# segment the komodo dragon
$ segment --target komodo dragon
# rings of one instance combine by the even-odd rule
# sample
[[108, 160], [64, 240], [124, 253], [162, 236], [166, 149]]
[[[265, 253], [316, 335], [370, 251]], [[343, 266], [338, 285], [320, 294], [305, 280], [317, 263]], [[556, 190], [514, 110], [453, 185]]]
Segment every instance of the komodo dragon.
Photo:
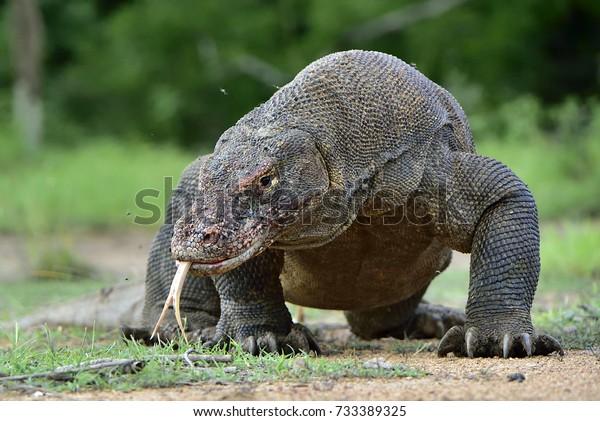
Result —
[[[520, 357], [564, 352], [556, 338], [534, 333], [530, 313], [539, 274], [539, 233], [536, 206], [528, 188], [506, 165], [476, 153], [466, 115], [450, 93], [398, 58], [382, 53], [353, 50], [331, 54], [310, 64], [266, 102], [255, 108], [222, 134], [211, 155], [202, 156], [185, 170], [167, 211], [166, 222], [156, 236], [148, 260], [143, 328], [128, 329], [133, 338], [148, 340], [151, 327], [170, 304], [183, 314], [187, 336], [208, 346], [236, 341], [249, 353], [320, 350], [308, 328], [293, 322], [284, 301], [310, 307], [344, 310], [351, 330], [361, 338], [441, 337], [437, 355]], [[452, 249], [471, 254], [470, 281], [466, 314], [421, 300], [432, 279], [449, 265]], [[157, 335], [161, 341], [178, 337], [176, 317], [169, 311]], [[169, 287], [179, 265], [179, 280], [190, 269], [186, 284]]]

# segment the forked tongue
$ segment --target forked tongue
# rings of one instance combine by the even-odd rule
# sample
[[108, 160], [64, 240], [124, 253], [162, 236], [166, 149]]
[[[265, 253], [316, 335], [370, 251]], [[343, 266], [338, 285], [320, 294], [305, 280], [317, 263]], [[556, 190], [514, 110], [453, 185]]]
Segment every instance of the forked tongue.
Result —
[[180, 298], [186, 276], [193, 262], [183, 261], [178, 261], [178, 267], [170, 288], [169, 294], [166, 300], [161, 314], [155, 326], [151, 336], [151, 340], [155, 336], [161, 323], [168, 311], [169, 307], [172, 303], [175, 310], [175, 314], [178, 325], [186, 341], [187, 339], [181, 317], [180, 308]]

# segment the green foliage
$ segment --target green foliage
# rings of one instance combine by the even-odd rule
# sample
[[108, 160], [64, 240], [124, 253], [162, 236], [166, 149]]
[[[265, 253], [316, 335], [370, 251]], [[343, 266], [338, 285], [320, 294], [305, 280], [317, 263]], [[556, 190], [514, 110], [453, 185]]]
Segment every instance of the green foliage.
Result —
[[542, 232], [541, 250], [542, 270], [544, 278], [560, 280], [564, 284], [574, 285], [578, 279], [593, 280], [600, 281], [600, 224], [595, 221], [565, 221], [545, 226]]
[[595, 216], [600, 215], [600, 144], [600, 105], [594, 101], [581, 103], [573, 99], [552, 107], [545, 107], [533, 97], [524, 96], [503, 105], [494, 113], [474, 113], [470, 119], [478, 152], [499, 160], [509, 166], [530, 188], [536, 200], [540, 217], [545, 219], [549, 218]]
[[[226, 3], [216, 0], [179, 0], [176, 6], [159, 0], [80, 1], [76, 0], [40, 0], [45, 23], [46, 61], [44, 90], [47, 133], [52, 142], [69, 146], [77, 142], [79, 134], [133, 136], [156, 142], [171, 138], [184, 145], [210, 147], [225, 128], [266, 98], [311, 61], [335, 50], [362, 48], [388, 52], [417, 65], [427, 76], [448, 87], [471, 113], [529, 93], [547, 102], [559, 102], [572, 95], [583, 98], [597, 95], [600, 89], [597, 58], [600, 41], [600, 3], [594, 0], [512, 0], [497, 2], [482, 0], [381, 0], [376, 2], [300, 0], [231, 0]], [[0, 6], [0, 54], [10, 58], [8, 2]], [[10, 60], [0, 61], [0, 96], [10, 96], [9, 87], [13, 72]], [[449, 5], [455, 5], [442, 12], [435, 9]]]
[[550, 1], [524, 0], [491, 1], [483, 0], [473, 0], [433, 21], [409, 27], [405, 33], [404, 56], [408, 57], [430, 76], [444, 85], [450, 70], [457, 69], [470, 81], [483, 87], [487, 98], [495, 103], [526, 94], [533, 94], [547, 101], [555, 102], [575, 94], [584, 96], [597, 94], [599, 89], [598, 66], [591, 58], [597, 54], [600, 37], [600, 30], [595, 23], [600, 15], [600, 4], [592, 0], [554, 0]]

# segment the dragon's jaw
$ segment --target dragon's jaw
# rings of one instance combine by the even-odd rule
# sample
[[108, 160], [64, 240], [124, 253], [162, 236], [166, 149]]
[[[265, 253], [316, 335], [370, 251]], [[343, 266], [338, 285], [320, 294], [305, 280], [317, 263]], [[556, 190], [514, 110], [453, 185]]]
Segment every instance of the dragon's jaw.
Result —
[[212, 262], [208, 262], [192, 261], [191, 272], [195, 275], [207, 277], [220, 275], [234, 269], [254, 256], [264, 251], [271, 242], [267, 240], [267, 231], [266, 231], [253, 241], [247, 249], [238, 255], [223, 260]]

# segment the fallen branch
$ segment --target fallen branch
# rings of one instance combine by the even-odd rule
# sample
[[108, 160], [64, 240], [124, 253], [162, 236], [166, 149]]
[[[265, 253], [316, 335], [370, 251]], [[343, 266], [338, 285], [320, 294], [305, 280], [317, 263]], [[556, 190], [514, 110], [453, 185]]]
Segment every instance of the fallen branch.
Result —
[[229, 363], [233, 362], [233, 357], [229, 355], [224, 355], [220, 356], [216, 355], [212, 355], [198, 354], [196, 350], [191, 349], [182, 355], [178, 354], [174, 355], [169, 355], [159, 356], [157, 357], [169, 361], [174, 361], [180, 359], [184, 359], [188, 364], [197, 362], [214, 363]]
[[[165, 362], [170, 362], [182, 359], [187, 362], [190, 366], [195, 367], [194, 363], [201, 362], [206, 364], [229, 363], [233, 362], [233, 357], [228, 355], [218, 356], [199, 354], [193, 354], [198, 351], [192, 349], [181, 355], [161, 355], [152, 357], [148, 360], [126, 359], [98, 359], [73, 365], [58, 367], [55, 371], [35, 373], [13, 376], [8, 376], [0, 377], [0, 383], [12, 381], [22, 381], [37, 378], [43, 378], [48, 380], [69, 381], [73, 380], [73, 375], [85, 371], [90, 371], [95, 372], [103, 370], [113, 370], [125, 374], [131, 374], [136, 373], [143, 369], [149, 360], [156, 359]], [[226, 372], [234, 371], [236, 367], [225, 367]]]
[[388, 13], [354, 28], [344, 36], [344, 40], [348, 43], [353, 44], [359, 42], [366, 42], [394, 32], [398, 32], [415, 23], [428, 19], [434, 18], [443, 14], [450, 10], [459, 6], [467, 2], [469, 0], [431, 0], [424, 2], [418, 2]]
[[84, 371], [99, 371], [105, 369], [114, 369], [126, 374], [138, 372], [145, 366], [145, 362], [140, 360], [130, 359], [100, 359], [73, 365], [58, 367], [55, 371], [35, 373], [13, 376], [0, 377], [0, 383], [11, 381], [19, 381], [37, 378], [44, 378], [50, 380], [54, 380], [67, 381], [72, 380], [74, 374]]

